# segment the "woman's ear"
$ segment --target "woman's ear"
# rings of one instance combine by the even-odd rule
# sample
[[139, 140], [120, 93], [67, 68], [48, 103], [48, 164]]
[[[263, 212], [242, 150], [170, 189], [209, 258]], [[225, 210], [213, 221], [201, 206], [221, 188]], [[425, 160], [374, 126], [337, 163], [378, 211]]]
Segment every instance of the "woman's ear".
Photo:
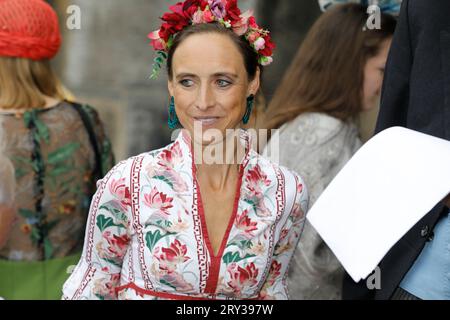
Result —
[[250, 82], [249, 87], [248, 95], [246, 96], [254, 95], [255, 97], [260, 87], [260, 77], [261, 73], [260, 71], [260, 67], [257, 67], [257, 70], [254, 79]]
[[173, 83], [170, 79], [168, 82], [168, 90], [171, 97], [175, 96], [174, 95], [174, 88]]

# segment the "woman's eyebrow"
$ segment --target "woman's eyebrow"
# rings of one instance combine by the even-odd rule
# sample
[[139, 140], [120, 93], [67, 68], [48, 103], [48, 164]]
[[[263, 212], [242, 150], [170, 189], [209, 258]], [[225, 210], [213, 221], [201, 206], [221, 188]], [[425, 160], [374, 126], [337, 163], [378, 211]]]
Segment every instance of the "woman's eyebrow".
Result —
[[[234, 79], [238, 78], [238, 75], [234, 73], [230, 72], [219, 72], [212, 74], [212, 77], [216, 77], [214, 78], [221, 77], [229, 77]], [[182, 72], [176, 75], [176, 79], [184, 78], [185, 77], [197, 78], [200, 77], [192, 73], [186, 72]]]
[[237, 77], [238, 79], [238, 75], [230, 72], [218, 72], [213, 74], [213, 77], [220, 77], [224, 76], [236, 79]]
[[198, 77], [194, 74], [186, 72], [183, 72], [176, 75], [177, 80], [178, 79], [186, 77]]

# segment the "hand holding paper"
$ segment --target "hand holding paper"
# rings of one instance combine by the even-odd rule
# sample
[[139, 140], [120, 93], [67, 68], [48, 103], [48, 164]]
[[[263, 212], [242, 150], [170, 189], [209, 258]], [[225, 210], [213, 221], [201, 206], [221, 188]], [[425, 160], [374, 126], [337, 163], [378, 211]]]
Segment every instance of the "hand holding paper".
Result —
[[386, 254], [410, 229], [450, 192], [450, 142], [445, 140], [400, 127], [396, 127], [384, 131], [373, 138], [360, 149], [329, 185], [307, 215], [310, 222], [331, 249], [355, 282], [365, 278], [371, 273]]

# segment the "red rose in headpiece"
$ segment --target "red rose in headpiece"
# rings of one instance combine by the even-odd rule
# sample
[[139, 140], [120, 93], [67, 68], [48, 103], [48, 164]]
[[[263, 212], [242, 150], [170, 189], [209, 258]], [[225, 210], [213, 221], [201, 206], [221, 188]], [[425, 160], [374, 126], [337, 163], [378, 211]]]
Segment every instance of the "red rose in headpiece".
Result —
[[241, 14], [241, 12], [237, 5], [237, 0], [228, 0], [226, 5], [226, 9], [227, 15], [226, 19], [231, 21], [232, 23], [241, 20], [240, 16]]
[[274, 50], [276, 46], [275, 45], [272, 41], [270, 35], [266, 35], [265, 37], [264, 35], [265, 44], [265, 48], [258, 52], [262, 55], [268, 57], [272, 56]]

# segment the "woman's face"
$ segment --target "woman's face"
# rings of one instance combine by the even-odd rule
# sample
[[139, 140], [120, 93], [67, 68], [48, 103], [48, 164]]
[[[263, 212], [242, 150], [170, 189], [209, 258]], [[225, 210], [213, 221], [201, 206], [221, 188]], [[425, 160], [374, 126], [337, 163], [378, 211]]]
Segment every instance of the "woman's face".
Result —
[[368, 59], [365, 66], [364, 71], [363, 99], [362, 111], [367, 111], [377, 106], [378, 106], [381, 94], [381, 90], [384, 76], [384, 72], [387, 59], [392, 39], [386, 39], [380, 46], [379, 53], [375, 56]]
[[215, 33], [205, 33], [190, 36], [183, 41], [175, 51], [172, 62], [173, 70], [172, 79], [168, 84], [170, 94], [174, 97], [177, 115], [182, 126], [189, 131], [195, 141], [204, 145], [209, 143], [210, 139], [206, 138], [204, 134], [207, 129], [218, 129], [224, 138], [227, 129], [234, 129], [239, 127], [246, 110], [246, 100], [249, 95], [255, 95], [259, 88], [259, 69], [254, 80], [250, 81], [245, 68], [243, 57], [233, 41], [226, 35]]

